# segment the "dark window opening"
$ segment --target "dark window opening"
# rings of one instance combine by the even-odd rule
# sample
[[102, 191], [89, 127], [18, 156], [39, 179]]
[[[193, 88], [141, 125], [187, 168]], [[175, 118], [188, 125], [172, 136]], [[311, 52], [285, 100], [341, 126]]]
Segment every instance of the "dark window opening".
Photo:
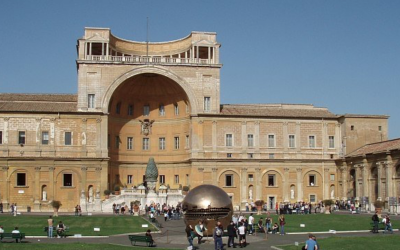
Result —
[[72, 174], [64, 174], [63, 177], [63, 186], [66, 187], [72, 187]]
[[233, 186], [233, 176], [231, 175], [226, 175], [225, 178], [225, 186], [229, 187]]
[[275, 186], [275, 175], [268, 175], [268, 186]]
[[17, 186], [26, 186], [26, 173], [17, 173]]

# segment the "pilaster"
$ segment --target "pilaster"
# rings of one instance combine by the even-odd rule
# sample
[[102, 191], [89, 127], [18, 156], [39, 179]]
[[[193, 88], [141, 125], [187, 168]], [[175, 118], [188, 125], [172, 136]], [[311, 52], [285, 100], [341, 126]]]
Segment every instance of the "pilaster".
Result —
[[218, 154], [217, 149], [217, 121], [212, 121], [212, 149], [213, 151], [212, 156], [213, 158], [217, 158]]
[[240, 186], [241, 192], [241, 199], [242, 207], [245, 207], [245, 203], [247, 202], [247, 171], [248, 169], [244, 167], [244, 168], [241, 169], [241, 188]]
[[297, 174], [297, 184], [296, 182], [297, 190], [297, 201], [302, 201], [304, 200], [303, 193], [303, 181], [302, 172], [302, 168], [296, 168]]
[[33, 210], [36, 211], [40, 211], [41, 190], [40, 183], [40, 173], [41, 167], [35, 167], [35, 171], [34, 178], [35, 178], [34, 183], [34, 203]]
[[284, 172], [283, 185], [283, 198], [284, 202], [288, 202], [290, 201], [289, 190], [289, 168], [284, 168]]
[[255, 170], [256, 186], [255, 184], [256, 188], [256, 200], [261, 200], [262, 196], [262, 181], [261, 172], [261, 168], [256, 168]]

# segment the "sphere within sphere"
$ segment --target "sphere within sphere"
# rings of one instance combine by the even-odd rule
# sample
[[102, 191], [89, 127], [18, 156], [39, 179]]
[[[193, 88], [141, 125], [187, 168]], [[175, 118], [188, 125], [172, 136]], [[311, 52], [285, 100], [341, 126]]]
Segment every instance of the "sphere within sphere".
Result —
[[233, 206], [231, 200], [225, 191], [218, 187], [213, 185], [200, 185], [189, 191], [182, 203], [185, 225], [192, 225], [193, 229], [201, 220], [207, 230], [203, 234], [211, 236], [218, 220], [220, 221], [225, 230], [231, 221], [233, 210]]

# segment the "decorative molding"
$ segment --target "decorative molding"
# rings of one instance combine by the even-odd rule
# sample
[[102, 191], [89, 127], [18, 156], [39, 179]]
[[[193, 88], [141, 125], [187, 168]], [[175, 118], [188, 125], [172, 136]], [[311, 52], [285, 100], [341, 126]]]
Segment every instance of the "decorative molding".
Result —
[[35, 117], [36, 122], [39, 122], [43, 119], [41, 117], [37, 117], [36, 119]]
[[4, 119], [3, 117], [4, 121], [9, 121], [10, 117], [4, 117]]
[[82, 172], [83, 171], [87, 171], [88, 169], [88, 167], [81, 167]]
[[284, 168], [284, 172], [289, 172], [290, 169], [288, 168]]
[[288, 122], [286, 121], [284, 122], [283, 123], [284, 126], [288, 126]]
[[256, 171], [259, 172], [261, 171], [261, 168], [255, 168]]
[[203, 124], [204, 121], [203, 120], [199, 120], [198, 123], [199, 124]]
[[242, 121], [241, 123], [242, 125], [246, 125], [247, 123], [247, 121]]
[[35, 167], [35, 171], [40, 171], [41, 169], [41, 167]]
[[99, 123], [103, 120], [101, 118], [97, 118], [96, 121], [98, 123]]
[[204, 168], [198, 168], [199, 173], [200, 172], [203, 172], [204, 170]]
[[102, 169], [102, 167], [96, 167], [95, 170], [97, 171], [101, 171]]
[[52, 117], [54, 118], [50, 118], [51, 123], [52, 122], [55, 122], [56, 120], [56, 118]]
[[82, 118], [82, 122], [87, 122], [87, 118]]
[[218, 168], [212, 168], [213, 173], [214, 172], [218, 171]]
[[325, 172], [329, 172], [331, 170], [329, 168], [325, 168], [324, 171]]
[[296, 168], [297, 173], [298, 172], [302, 172], [302, 168]]
[[214, 125], [218, 124], [217, 123], [217, 121], [213, 120], [212, 123]]
[[260, 120], [259, 122], [258, 120], [254, 122], [255, 125], [259, 125], [260, 124]]
[[55, 169], [55, 167], [49, 167], [49, 171], [54, 171]]
[[6, 171], [10, 168], [6, 166], [4, 167], [2, 167], [3, 172], [4, 171]]

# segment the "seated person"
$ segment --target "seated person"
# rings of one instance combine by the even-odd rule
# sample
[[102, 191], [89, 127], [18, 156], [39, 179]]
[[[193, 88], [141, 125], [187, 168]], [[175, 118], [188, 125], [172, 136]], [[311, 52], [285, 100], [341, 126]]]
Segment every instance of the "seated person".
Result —
[[61, 220], [57, 225], [56, 230], [57, 228], [57, 233], [59, 236], [63, 234], [65, 230], [65, 226], [62, 222]]
[[[19, 227], [15, 227], [13, 231], [10, 233], [15, 234], [19, 234], [20, 232], [18, 228]], [[16, 239], [17, 244], [18, 243], [18, 239]]]
[[272, 233], [274, 234], [278, 232], [279, 231], [279, 227], [277, 223], [274, 223], [273, 227], [272, 228]]
[[260, 232], [265, 233], [265, 231], [263, 225], [263, 219], [262, 216], [259, 220], [257, 226], [258, 224], [258, 230], [259, 228]]
[[149, 229], [148, 229], [145, 235], [145, 236], [150, 238], [151, 239], [150, 246], [155, 246], [154, 243], [154, 241], [151, 234], [151, 230]]
[[0, 233], [4, 233], [4, 231], [3, 226], [0, 226]]

